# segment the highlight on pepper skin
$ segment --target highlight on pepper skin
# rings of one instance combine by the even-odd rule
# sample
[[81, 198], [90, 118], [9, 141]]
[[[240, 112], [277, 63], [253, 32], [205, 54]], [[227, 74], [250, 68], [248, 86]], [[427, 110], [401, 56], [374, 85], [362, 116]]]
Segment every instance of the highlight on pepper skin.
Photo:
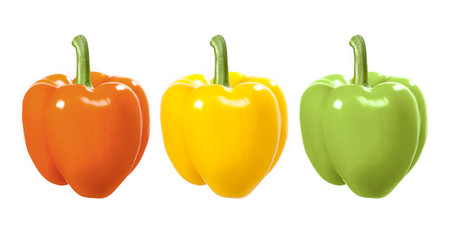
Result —
[[287, 139], [287, 115], [286, 104], [282, 91], [271, 79], [256, 77], [248, 77], [242, 74], [228, 71], [228, 64], [225, 40], [222, 36], [218, 35], [212, 38], [211, 43], [215, 53], [215, 75], [212, 82], [207, 81], [203, 75], [195, 74], [187, 76], [173, 83], [163, 95], [161, 105], [161, 125], [166, 151], [175, 168], [184, 179], [192, 184], [201, 185], [207, 184], [217, 194], [224, 197], [237, 198], [244, 197], [251, 193], [276, 164], [281, 154]]
[[140, 161], [147, 145], [149, 134], [149, 123], [150, 119], [148, 103], [145, 93], [136, 81], [128, 78], [107, 75], [90, 71], [89, 54], [87, 42], [84, 36], [78, 35], [72, 42], [77, 54], [77, 75], [75, 81], [69, 81], [65, 75], [59, 74], [50, 75], [34, 83], [24, 96], [22, 115], [24, 133], [27, 149], [32, 160], [41, 175], [50, 182], [59, 185], [70, 185], [80, 196], [95, 198], [103, 198], [109, 196], [134, 169]]
[[347, 82], [342, 75], [335, 74], [324, 77], [312, 83], [302, 96], [300, 106], [300, 122], [304, 147], [308, 157], [315, 169], [322, 178], [328, 182], [337, 185], [347, 185], [357, 195], [370, 198], [381, 198], [389, 194], [403, 178], [415, 165], [419, 158], [424, 146], [427, 134], [427, 111], [424, 97], [417, 85], [413, 82], [405, 78], [393, 77], [387, 77], [374, 72], [368, 72], [366, 50], [364, 39], [358, 35], [349, 40], [354, 52], [354, 78]]

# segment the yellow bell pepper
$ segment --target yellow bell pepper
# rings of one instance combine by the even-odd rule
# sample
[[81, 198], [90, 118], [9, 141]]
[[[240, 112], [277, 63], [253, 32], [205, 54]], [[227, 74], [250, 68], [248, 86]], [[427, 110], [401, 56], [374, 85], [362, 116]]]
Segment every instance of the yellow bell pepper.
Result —
[[211, 43], [215, 51], [215, 78], [209, 83], [204, 76], [197, 74], [187, 76], [173, 83], [164, 94], [161, 103], [161, 123], [164, 142], [167, 153], [175, 168], [182, 177], [189, 182], [198, 185], [208, 184], [213, 191], [220, 196], [238, 198], [247, 196], [271, 170], [277, 162], [285, 145], [287, 136], [287, 112], [285, 99], [281, 90], [274, 82], [266, 78], [254, 77], [247, 77], [243, 74], [228, 72], [226, 45], [223, 37], [219, 35], [212, 38]]

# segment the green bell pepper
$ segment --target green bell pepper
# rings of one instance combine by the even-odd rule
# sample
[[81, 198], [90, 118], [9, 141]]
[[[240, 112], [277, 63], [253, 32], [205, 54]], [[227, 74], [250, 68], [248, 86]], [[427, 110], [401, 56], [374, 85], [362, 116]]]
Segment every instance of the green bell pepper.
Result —
[[417, 162], [424, 146], [427, 134], [427, 117], [425, 100], [420, 90], [416, 84], [408, 79], [396, 77], [387, 77], [367, 70], [367, 62], [365, 42], [361, 36], [357, 35], [349, 41], [354, 51], [354, 78], [347, 82], [342, 75], [335, 74], [324, 77], [312, 83], [303, 94], [300, 105], [300, 119], [304, 148], [314, 168], [323, 179], [335, 185], [347, 185], [356, 194], [363, 197], [380, 198], [388, 195]]

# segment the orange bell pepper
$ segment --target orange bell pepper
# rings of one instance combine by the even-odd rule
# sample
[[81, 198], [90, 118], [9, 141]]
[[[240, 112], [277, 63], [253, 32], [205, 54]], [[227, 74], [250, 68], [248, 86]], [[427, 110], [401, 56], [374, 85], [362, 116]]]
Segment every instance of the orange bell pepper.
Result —
[[147, 145], [149, 134], [149, 108], [145, 93], [141, 87], [132, 79], [115, 76], [111, 77], [97, 72], [90, 72], [88, 47], [86, 39], [81, 35], [74, 38], [72, 43], [77, 50], [77, 77], [73, 82], [69, 81], [65, 75], [57, 74], [48, 76], [32, 85], [25, 95], [23, 102], [23, 126], [26, 143], [29, 154], [38, 170], [45, 179], [57, 185], [64, 185], [68, 184], [81, 196], [96, 198], [108, 197], [133, 170], [139, 162]]

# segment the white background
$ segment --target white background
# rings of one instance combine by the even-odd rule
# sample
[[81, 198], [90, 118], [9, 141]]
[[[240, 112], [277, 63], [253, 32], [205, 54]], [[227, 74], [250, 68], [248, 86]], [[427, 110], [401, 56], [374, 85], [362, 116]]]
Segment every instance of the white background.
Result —
[[[449, 239], [450, 211], [449, 97], [450, 13], [445, 1], [319, 1], [208, 1], [71, 1], [0, 1], [0, 96], [1, 114], [0, 137], [0, 239]], [[84, 33], [90, 45], [91, 70], [130, 77], [141, 83], [149, 98], [151, 117], [150, 141], [142, 160], [136, 169], [113, 194], [105, 199], [91, 199], [80, 197], [69, 186], [61, 187], [47, 182], [36, 170], [26, 150], [21, 123], [21, 105], [24, 94], [32, 83], [50, 74], [62, 73], [74, 78], [76, 63], [75, 51], [71, 44], [72, 37]], [[166, 155], [160, 129], [160, 100], [166, 88], [174, 81], [188, 74], [201, 73], [212, 79], [214, 59], [209, 39], [220, 33], [227, 39], [230, 70], [272, 78], [281, 86], [287, 99], [289, 115], [289, 134], [286, 147], [278, 164], [251, 195], [243, 199], [228, 199], [217, 196], [206, 186], [200, 187], [189, 184], [177, 174]], [[355, 34], [364, 35], [367, 46], [369, 70], [413, 79], [421, 87], [428, 105], [429, 135], [422, 155], [412, 172], [384, 199], [367, 199], [356, 196], [345, 186], [338, 187], [327, 183], [316, 174], [303, 149], [298, 116], [301, 95], [311, 82], [325, 75], [338, 72], [350, 79], [353, 73], [353, 52], [347, 41]]]

